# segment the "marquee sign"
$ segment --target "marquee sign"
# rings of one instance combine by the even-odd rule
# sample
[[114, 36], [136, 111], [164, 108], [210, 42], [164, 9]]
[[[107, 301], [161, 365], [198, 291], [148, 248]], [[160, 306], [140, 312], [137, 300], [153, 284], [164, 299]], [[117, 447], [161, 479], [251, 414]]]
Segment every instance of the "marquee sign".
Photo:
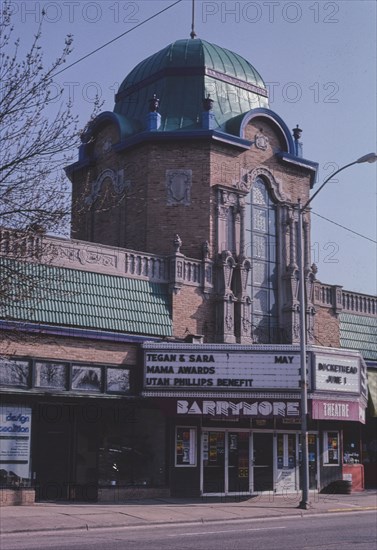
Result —
[[243, 351], [238, 352], [210, 351], [203, 353], [182, 351], [167, 352], [159, 350], [147, 349], [145, 353], [144, 390], [152, 391], [185, 389], [198, 390], [225, 390], [252, 391], [256, 389], [291, 390], [300, 390], [300, 357], [298, 352], [268, 353], [263, 353]]
[[322, 390], [334, 392], [349, 393], [360, 393], [361, 368], [359, 359], [356, 357], [347, 357], [334, 354], [319, 354], [315, 353], [315, 364], [314, 368], [315, 390]]

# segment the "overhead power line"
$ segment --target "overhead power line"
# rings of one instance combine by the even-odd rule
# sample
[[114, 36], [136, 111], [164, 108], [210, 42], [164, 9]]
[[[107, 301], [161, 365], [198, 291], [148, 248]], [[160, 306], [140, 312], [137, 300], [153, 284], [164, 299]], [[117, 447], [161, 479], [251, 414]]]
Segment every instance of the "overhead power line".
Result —
[[338, 223], [319, 214], [313, 211], [311, 211], [311, 213], [341, 228], [358, 236], [374, 243], [377, 244], [377, 241], [361, 234], [353, 230]]
[[176, 5], [182, 2], [184, 0], [177, 0], [172, 4], [163, 9], [137, 24], [135, 26], [121, 34], [111, 40], [88, 53], [83, 56], [74, 62], [66, 66], [62, 69], [54, 74], [54, 77], [71, 68], [109, 45], [114, 42], [150, 21]]

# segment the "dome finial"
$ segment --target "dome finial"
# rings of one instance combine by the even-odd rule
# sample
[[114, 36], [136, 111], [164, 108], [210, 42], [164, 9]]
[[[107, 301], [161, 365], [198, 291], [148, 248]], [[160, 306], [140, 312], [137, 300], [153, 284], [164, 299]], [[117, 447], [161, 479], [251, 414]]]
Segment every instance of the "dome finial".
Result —
[[191, 31], [190, 35], [191, 39], [193, 39], [197, 36], [194, 29], [195, 23], [195, 0], [192, 0], [192, 20]]

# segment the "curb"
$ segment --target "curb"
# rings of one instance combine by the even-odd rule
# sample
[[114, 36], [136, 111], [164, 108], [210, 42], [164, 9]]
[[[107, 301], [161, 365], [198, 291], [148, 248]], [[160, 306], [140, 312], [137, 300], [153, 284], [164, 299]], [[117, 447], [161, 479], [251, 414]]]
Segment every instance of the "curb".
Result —
[[344, 508], [321, 510], [316, 511], [312, 509], [304, 510], [295, 509], [292, 513], [281, 515], [253, 517], [243, 517], [223, 519], [213, 519], [207, 520], [203, 518], [199, 519], [182, 521], [159, 521], [144, 523], [124, 525], [116, 524], [103, 526], [97, 525], [89, 526], [89, 525], [73, 527], [41, 528], [32, 528], [20, 531], [18, 530], [0, 530], [1, 536], [8, 535], [27, 535], [27, 534], [63, 532], [74, 531], [85, 531], [124, 529], [148, 529], [156, 527], [169, 526], [176, 527], [180, 525], [208, 525], [221, 523], [225, 523], [264, 522], [272, 521], [282, 519], [307, 518], [330, 514], [332, 513], [341, 515], [341, 514], [369, 512], [377, 510], [377, 506], [368, 506], [357, 508]]

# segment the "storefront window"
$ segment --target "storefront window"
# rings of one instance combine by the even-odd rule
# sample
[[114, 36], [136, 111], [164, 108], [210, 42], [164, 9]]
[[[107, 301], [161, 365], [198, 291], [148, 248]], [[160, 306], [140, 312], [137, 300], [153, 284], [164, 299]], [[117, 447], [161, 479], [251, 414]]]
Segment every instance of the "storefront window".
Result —
[[176, 427], [176, 445], [175, 466], [196, 466], [196, 428], [180, 427]]
[[165, 427], [160, 411], [153, 409], [139, 409], [129, 405], [120, 409], [117, 417], [104, 417], [99, 436], [98, 471], [98, 480], [99, 486], [151, 486], [156, 487], [165, 485], [165, 458], [166, 454]]
[[2, 358], [0, 360], [0, 384], [17, 387], [25, 388], [29, 387], [30, 381], [30, 366], [28, 361], [17, 360]]
[[35, 362], [35, 387], [46, 387], [65, 390], [67, 386], [67, 365], [57, 363]]
[[72, 369], [72, 390], [78, 390], [94, 392], [101, 392], [102, 388], [102, 372], [100, 367], [95, 367], [73, 366]]
[[60, 390], [66, 392], [73, 391], [77, 392], [111, 394], [115, 393], [126, 394], [131, 392], [131, 368], [122, 366], [108, 365], [74, 364], [67, 362], [59, 362], [28, 359], [0, 358], [0, 386], [9, 386], [19, 388], [24, 390], [45, 388], [52, 390]]
[[7, 487], [23, 487], [31, 485], [30, 464], [31, 419], [32, 412], [31, 408], [22, 406], [12, 405], [2, 405], [0, 408], [0, 486]]
[[359, 427], [357, 426], [346, 427], [348, 428], [343, 431], [343, 464], [360, 464], [360, 442]]
[[128, 369], [112, 368], [107, 368], [107, 372], [106, 387], [108, 392], [126, 393], [130, 391], [130, 372]]
[[324, 432], [324, 465], [339, 465], [339, 432]]

